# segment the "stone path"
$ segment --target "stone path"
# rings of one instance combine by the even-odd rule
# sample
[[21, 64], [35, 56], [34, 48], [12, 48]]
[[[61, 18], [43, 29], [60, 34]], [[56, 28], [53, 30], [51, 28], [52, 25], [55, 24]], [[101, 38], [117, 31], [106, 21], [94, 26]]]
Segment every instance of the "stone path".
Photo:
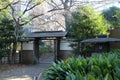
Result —
[[[8, 70], [1, 73], [0, 74], [0, 80], [33, 80], [35, 76], [41, 75], [44, 71], [46, 69], [50, 66], [53, 60], [53, 56], [49, 56], [51, 57], [45, 59], [40, 62], [40, 64], [34, 65], [30, 65], [25, 67], [21, 67], [14, 69]], [[40, 80], [42, 80], [41, 78]]]

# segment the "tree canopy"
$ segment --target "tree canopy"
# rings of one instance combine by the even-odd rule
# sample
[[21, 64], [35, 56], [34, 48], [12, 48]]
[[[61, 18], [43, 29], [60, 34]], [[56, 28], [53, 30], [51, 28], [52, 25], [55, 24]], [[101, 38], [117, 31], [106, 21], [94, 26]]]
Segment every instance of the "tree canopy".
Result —
[[112, 27], [117, 28], [115, 27], [120, 27], [120, 8], [113, 6], [114, 7], [110, 7], [109, 9], [103, 11], [103, 14], [106, 19], [112, 24]]
[[97, 36], [99, 34], [107, 34], [107, 29], [108, 31], [109, 26], [108, 22], [105, 20], [102, 14], [96, 12], [93, 8], [89, 6], [84, 6], [86, 7], [79, 7], [77, 10], [77, 12], [73, 12], [72, 15], [73, 18], [71, 24], [71, 29], [70, 33], [71, 35], [72, 36], [76, 38], [81, 41], [81, 40], [89, 38], [93, 38]]
[[5, 11], [1, 11], [0, 14], [0, 60], [2, 57], [9, 56], [11, 54], [12, 50], [11, 46], [14, 40], [13, 36], [14, 32], [13, 21], [9, 18], [11, 17], [7, 14], [7, 10], [3, 10]]
[[70, 33], [71, 37], [76, 38], [76, 44], [72, 45], [74, 46], [77, 46], [77, 48], [75, 47], [75, 51], [77, 51], [77, 54], [80, 50], [79, 51], [80, 47], [80, 41], [86, 39], [90, 38], [94, 38], [99, 34], [108, 34], [107, 30], [108, 30], [109, 25], [108, 23], [104, 18], [102, 14], [96, 12], [92, 7], [93, 6], [82, 6], [84, 7], [79, 7], [76, 12], [73, 12], [72, 14], [72, 18], [73, 18], [71, 22], [71, 26]]
[[[10, 28], [11, 27], [13, 28], [12, 31], [11, 35], [12, 33], [13, 38], [12, 36], [13, 39], [12, 44], [12, 63], [16, 62], [15, 61], [15, 56], [17, 48], [17, 44], [19, 40], [21, 37], [21, 28], [35, 18], [39, 17], [40, 16], [44, 14], [33, 15], [35, 16], [29, 15], [31, 14], [25, 15], [28, 13], [37, 6], [41, 4], [42, 4], [43, 0], [29, 0], [25, 1], [19, 0], [0, 0], [0, 12], [1, 16], [0, 14], [1, 18], [0, 16], [2, 22], [1, 23], [2, 26], [0, 26], [4, 29], [2, 32], [1, 30], [1, 35], [5, 35], [4, 34], [8, 32], [10, 33], [9, 31], [11, 31]], [[10, 35], [11, 34], [6, 34], [6, 36], [4, 37], [2, 36], [2, 38], [8, 39], [6, 38], [5, 37], [7, 36], [12, 37], [8, 35]], [[20, 7], [22, 7], [20, 6], [25, 7], [22, 11]], [[5, 30], [5, 32], [3, 31]], [[2, 44], [4, 44], [3, 42]], [[7, 44], [6, 42], [5, 44]], [[5, 16], [7, 17], [4, 17]]]

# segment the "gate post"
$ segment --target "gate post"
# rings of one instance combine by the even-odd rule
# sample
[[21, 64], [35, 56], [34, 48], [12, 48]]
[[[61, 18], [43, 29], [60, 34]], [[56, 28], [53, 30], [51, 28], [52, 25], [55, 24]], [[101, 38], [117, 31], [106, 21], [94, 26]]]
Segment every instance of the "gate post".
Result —
[[58, 57], [60, 56], [58, 56], [60, 49], [60, 38], [56, 38], [54, 41], [54, 57], [55, 55], [54, 61], [56, 62], [59, 58]]
[[39, 63], [39, 38], [35, 38], [34, 43], [34, 57], [35, 63]]

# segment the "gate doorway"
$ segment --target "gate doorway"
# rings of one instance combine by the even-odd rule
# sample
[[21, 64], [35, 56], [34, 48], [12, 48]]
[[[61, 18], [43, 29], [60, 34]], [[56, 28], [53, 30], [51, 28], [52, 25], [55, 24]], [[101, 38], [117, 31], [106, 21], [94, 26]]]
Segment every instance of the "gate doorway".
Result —
[[54, 52], [54, 40], [39, 40], [39, 63], [43, 63], [42, 64], [46, 63], [50, 63], [54, 62], [54, 57], [55, 59]]
[[44, 40], [48, 41], [52, 40], [50, 41], [53, 41], [53, 45], [50, 46], [53, 46], [53, 57], [50, 57], [54, 60], [52, 61], [57, 61], [58, 60], [58, 56], [57, 55], [59, 54], [60, 48], [60, 41], [62, 38], [67, 36], [67, 32], [59, 31], [43, 31], [41, 32], [37, 32], [29, 33], [27, 36], [27, 38], [33, 38], [33, 53], [35, 57], [34, 56], [34, 61], [35, 59], [36, 63], [39, 63], [40, 62], [39, 58], [40, 60], [40, 54], [41, 50], [40, 52], [40, 46], [41, 46], [39, 42]]

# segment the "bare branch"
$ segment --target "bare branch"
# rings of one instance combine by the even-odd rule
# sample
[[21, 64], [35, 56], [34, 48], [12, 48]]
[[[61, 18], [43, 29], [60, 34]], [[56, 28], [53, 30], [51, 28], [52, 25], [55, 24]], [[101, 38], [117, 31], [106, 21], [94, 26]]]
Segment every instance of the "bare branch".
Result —
[[61, 8], [57, 9], [52, 9], [47, 12], [50, 12], [58, 10], [63, 10], [65, 8]]
[[31, 10], [41, 4], [41, 2], [36, 3], [36, 4], [29, 8], [29, 6], [32, 2], [34, 0], [30, 0], [27, 4], [25, 10], [23, 11], [21, 16], [18, 17], [20, 18], [27, 12]]
[[58, 3], [54, 2], [54, 0], [49, 1], [51, 2], [47, 1], [45, 2], [49, 3], [47, 4], [53, 7], [53, 9], [60, 9], [63, 4], [62, 3], [60, 4], [56, 4]]
[[23, 12], [23, 16], [27, 10], [28, 7], [32, 1], [33, 0], [30, 0], [26, 6], [25, 10]]
[[28, 21], [21, 24], [20, 25], [22, 26], [26, 24], [27, 24], [34, 19], [40, 17], [38, 16], [42, 16], [46, 14], [47, 13], [58, 10], [63, 10], [63, 8], [59, 9], [52, 9], [46, 12], [46, 13], [35, 15]]
[[71, 0], [70, 1], [70, 7], [72, 7], [72, 5], [73, 1]]
[[39, 25], [43, 25], [53, 22], [51, 23], [55, 22], [61, 26], [61, 27], [65, 29], [65, 28], [61, 23], [56, 20], [51, 20], [49, 21], [48, 21], [44, 23], [43, 23]]
[[50, 1], [45, 1], [47, 4], [53, 6], [51, 7], [55, 7], [57, 6], [53, 4], [51, 0], [51, 4]]
[[[51, 2], [54, 6], [55, 8], [55, 6], [58, 7], [59, 5], [55, 2], [53, 1], [55, 0], [51, 0]], [[61, 5], [62, 5], [62, 4], [61, 3]]]
[[[30, 22], [30, 21], [40, 16], [43, 16], [45, 14], [53, 11], [57, 11], [57, 10], [64, 10], [65, 8], [67, 10], [70, 9], [70, 7], [75, 6], [75, 4], [73, 4], [74, 3], [72, 0], [69, 1], [69, 0], [65, 0], [65, 1], [64, 0], [60, 0], [64, 6], [64, 8], [59, 8], [59, 6], [57, 5], [57, 3], [56, 4], [54, 0], [51, 0], [51, 1], [53, 4], [49, 3], [47, 0], [46, 2], [48, 2], [48, 4], [51, 4], [54, 8], [46, 12], [46, 13], [36, 15], [32, 16], [32, 18], [29, 21], [25, 22], [20, 25], [24, 25]], [[28, 9], [26, 8], [24, 12], [24, 13], [36, 7], [38, 5], [42, 3], [38, 3], [34, 5]], [[79, 3], [84, 4], [84, 3], [87, 4], [87, 3], [85, 3], [85, 2], [81, 1]], [[31, 1], [31, 0], [29, 2], [27, 5], [29, 5]], [[68, 3], [70, 4], [68, 5]], [[69, 2], [70, 2], [70, 3]], [[55, 6], [55, 7], [54, 7]]]
[[10, 3], [9, 7], [10, 7], [12, 12], [12, 16], [16, 24], [18, 23], [16, 19], [14, 14], [15, 12], [15, 11], [12, 5]]
[[61, 0], [62, 4], [64, 4], [64, 2], [65, 1]]
[[62, 28], [66, 29], [65, 28], [60, 22], [56, 21], [54, 22], [58, 23]]
[[29, 22], [38, 17], [43, 15], [45, 14], [41, 14], [33, 16], [33, 17], [28, 21], [21, 23], [20, 26], [22, 26], [29, 23]]
[[28, 11], [32, 9], [41, 4], [40, 2], [34, 5], [25, 11]]
[[9, 4], [4, 7], [0, 9], [0, 11], [1, 11], [8, 8]]
[[69, 1], [70, 0], [65, 0], [64, 4], [65, 2], [67, 4]]

